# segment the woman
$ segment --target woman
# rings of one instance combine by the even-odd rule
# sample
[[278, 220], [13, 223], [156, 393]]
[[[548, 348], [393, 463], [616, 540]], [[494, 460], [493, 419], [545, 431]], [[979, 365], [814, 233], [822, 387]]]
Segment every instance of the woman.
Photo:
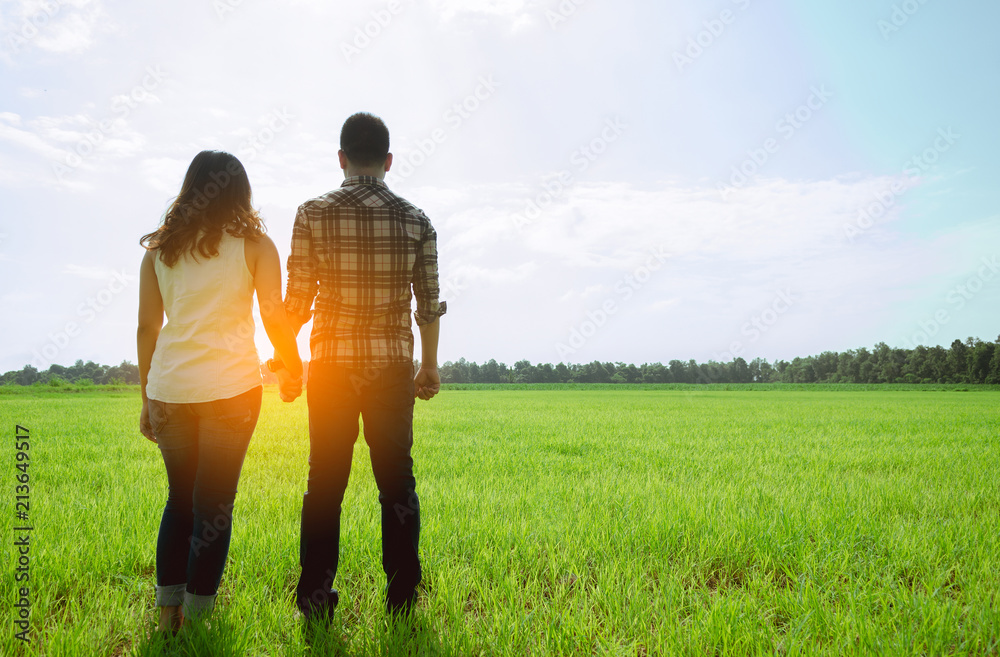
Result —
[[211, 612], [229, 549], [233, 505], [242, 464], [261, 407], [262, 381], [254, 338], [253, 295], [256, 290], [265, 331], [294, 380], [280, 391], [287, 402], [301, 394], [302, 363], [282, 303], [279, 254], [252, 205], [251, 188], [244, 168], [236, 157], [226, 152], [203, 151], [193, 158], [178, 195], [158, 229], [139, 240], [147, 250], [140, 268], [140, 296], [137, 341], [142, 399], [140, 431], [159, 446], [166, 467], [169, 491], [159, 530], [156, 552], [156, 603], [160, 610], [159, 630], [177, 632], [185, 618]]

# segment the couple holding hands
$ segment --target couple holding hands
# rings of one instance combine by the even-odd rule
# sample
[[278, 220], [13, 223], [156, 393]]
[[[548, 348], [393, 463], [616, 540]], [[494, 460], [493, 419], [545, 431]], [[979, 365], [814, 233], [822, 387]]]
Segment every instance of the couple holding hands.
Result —
[[[296, 606], [307, 620], [329, 618], [339, 599], [334, 584], [338, 564], [341, 504], [348, 481], [361, 416], [381, 505], [383, 566], [387, 580], [385, 603], [388, 613], [406, 613], [414, 606], [421, 570], [418, 552], [420, 514], [411, 455], [414, 398], [430, 399], [441, 389], [436, 360], [440, 318], [447, 306], [439, 300], [436, 233], [424, 213], [388, 189], [383, 178], [392, 165], [388, 129], [379, 117], [362, 112], [349, 117], [341, 130], [339, 159], [346, 178], [340, 187], [300, 205], [295, 216], [284, 299], [278, 252], [253, 205], [250, 185], [242, 163], [230, 153], [203, 150], [191, 162], [180, 191], [158, 228], [140, 239], [146, 251], [141, 265], [137, 344], [142, 394], [141, 433], [159, 446], [166, 469], [169, 489], [156, 543], [156, 605], [160, 608], [159, 630], [176, 632], [186, 619], [212, 611], [229, 550], [234, 502], [242, 464], [261, 409], [262, 381], [254, 338], [253, 297], [256, 292], [263, 324], [276, 353], [266, 366], [279, 377], [281, 399], [289, 403], [301, 395], [303, 370], [295, 339], [301, 327], [312, 317], [308, 394], [310, 452], [307, 490], [303, 497]], [[421, 339], [420, 369], [413, 375], [414, 340], [410, 317], [412, 298]]]

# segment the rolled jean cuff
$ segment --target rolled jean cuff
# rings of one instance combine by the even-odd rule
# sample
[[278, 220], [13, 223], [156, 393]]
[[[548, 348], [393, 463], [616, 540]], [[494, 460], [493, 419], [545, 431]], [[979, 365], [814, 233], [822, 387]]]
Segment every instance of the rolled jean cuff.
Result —
[[180, 606], [184, 601], [186, 589], [186, 583], [176, 584], [177, 585], [161, 586], [155, 586], [155, 596], [156, 606], [160, 607], [175, 606]]
[[214, 608], [217, 594], [207, 595], [198, 595], [185, 591], [183, 595], [183, 607], [182, 612], [186, 618], [193, 618], [211, 613]]

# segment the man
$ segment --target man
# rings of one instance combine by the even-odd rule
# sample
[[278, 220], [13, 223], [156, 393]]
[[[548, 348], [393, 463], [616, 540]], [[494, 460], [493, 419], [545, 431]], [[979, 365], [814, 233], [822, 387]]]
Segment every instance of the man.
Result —
[[[296, 333], [312, 314], [311, 353], [308, 376], [310, 451], [308, 485], [303, 502], [300, 543], [301, 574], [296, 589], [296, 603], [306, 619], [330, 616], [339, 599], [333, 585], [338, 565], [341, 504], [348, 481], [360, 415], [381, 503], [383, 567], [387, 578], [386, 608], [392, 614], [411, 610], [422, 575], [418, 553], [420, 515], [411, 455], [414, 396], [428, 401], [441, 389], [437, 363], [439, 317], [446, 312], [446, 303], [439, 302], [436, 233], [423, 212], [389, 190], [383, 180], [392, 163], [388, 131], [381, 119], [365, 112], [349, 116], [341, 131], [339, 160], [346, 177], [340, 188], [301, 204], [296, 214], [289, 259], [285, 307]], [[416, 297], [415, 319], [420, 331], [422, 354], [419, 370], [414, 377], [410, 312], [412, 296]], [[299, 382], [272, 360], [284, 390], [294, 395]]]

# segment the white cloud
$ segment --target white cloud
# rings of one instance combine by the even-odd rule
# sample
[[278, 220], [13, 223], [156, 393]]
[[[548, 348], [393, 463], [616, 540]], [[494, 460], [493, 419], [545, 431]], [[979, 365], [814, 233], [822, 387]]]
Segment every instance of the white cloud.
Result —
[[41, 157], [54, 160], [61, 157], [63, 153], [60, 149], [54, 146], [47, 140], [38, 135], [35, 131], [23, 129], [19, 127], [22, 123], [21, 119], [18, 115], [11, 113], [5, 113], [0, 116], [0, 140], [11, 142], [28, 150]]
[[598, 295], [606, 295], [611, 293], [613, 289], [609, 286], [600, 284], [587, 286], [582, 290], [571, 289], [565, 294], [559, 298], [560, 303], [576, 299], [586, 299], [594, 297]]
[[157, 157], [155, 158], [145, 158], [139, 162], [139, 170], [146, 183], [153, 189], [166, 195], [176, 195], [180, 188], [180, 184], [190, 162], [178, 158], [166, 157]]
[[[37, 185], [47, 185], [56, 180], [68, 188], [89, 189], [88, 183], [77, 179], [80, 171], [93, 170], [110, 161], [129, 158], [141, 152], [146, 144], [145, 136], [132, 128], [122, 119], [100, 123], [87, 115], [40, 116], [24, 122], [18, 114], [7, 112], [0, 115], [0, 140], [16, 144], [36, 156], [38, 167], [30, 177], [24, 173], [25, 160], [9, 162], [0, 159], [0, 180], [28, 180]], [[57, 166], [62, 173], [54, 178]]]
[[8, 17], [1, 25], [9, 36], [16, 36], [15, 53], [32, 46], [56, 54], [78, 54], [91, 48], [95, 44], [97, 33], [110, 31], [115, 28], [100, 0], [62, 0], [56, 1], [34, 0], [21, 0], [3, 3], [10, 7]]
[[115, 272], [110, 268], [98, 266], [84, 266], [68, 263], [62, 268], [62, 273], [89, 280], [95, 280], [106, 281], [114, 276]]
[[512, 30], [520, 30], [536, 24], [537, 18], [545, 10], [540, 0], [433, 0], [432, 6], [444, 22], [451, 21], [457, 19], [469, 20], [477, 22], [503, 20], [507, 22]]
[[527, 279], [538, 270], [538, 265], [533, 262], [523, 262], [514, 267], [504, 267], [490, 268], [465, 265], [454, 267], [448, 272], [447, 276], [452, 277], [463, 285], [473, 285], [478, 283], [497, 284], [521, 282]]
[[[748, 353], [770, 356], [811, 353], [818, 335], [846, 340], [886, 320], [942, 270], [956, 265], [936, 243], [906, 238], [901, 202], [851, 241], [844, 232], [879, 190], [913, 182], [891, 177], [848, 176], [816, 181], [760, 180], [723, 201], [715, 188], [694, 187], [672, 182], [643, 186], [617, 182], [580, 184], [570, 189], [534, 222], [518, 229], [513, 218], [535, 191], [521, 184], [414, 190], [411, 199], [423, 203], [439, 233], [442, 278], [454, 277], [464, 284], [461, 315], [452, 321], [476, 323], [468, 317], [498, 307], [527, 305], [533, 333], [541, 340], [563, 341], [572, 329], [611, 299], [620, 310], [601, 339], [590, 342], [578, 358], [605, 357], [617, 338], [627, 350], [658, 342], [662, 333], [674, 344], [704, 344], [700, 358], [727, 351], [734, 342], [742, 341]], [[766, 310], [783, 291], [797, 300], [776, 326], [749, 341], [742, 331], [746, 323]], [[664, 326], [643, 328], [642, 316], [666, 317]], [[531, 276], [510, 276], [519, 270]]]

